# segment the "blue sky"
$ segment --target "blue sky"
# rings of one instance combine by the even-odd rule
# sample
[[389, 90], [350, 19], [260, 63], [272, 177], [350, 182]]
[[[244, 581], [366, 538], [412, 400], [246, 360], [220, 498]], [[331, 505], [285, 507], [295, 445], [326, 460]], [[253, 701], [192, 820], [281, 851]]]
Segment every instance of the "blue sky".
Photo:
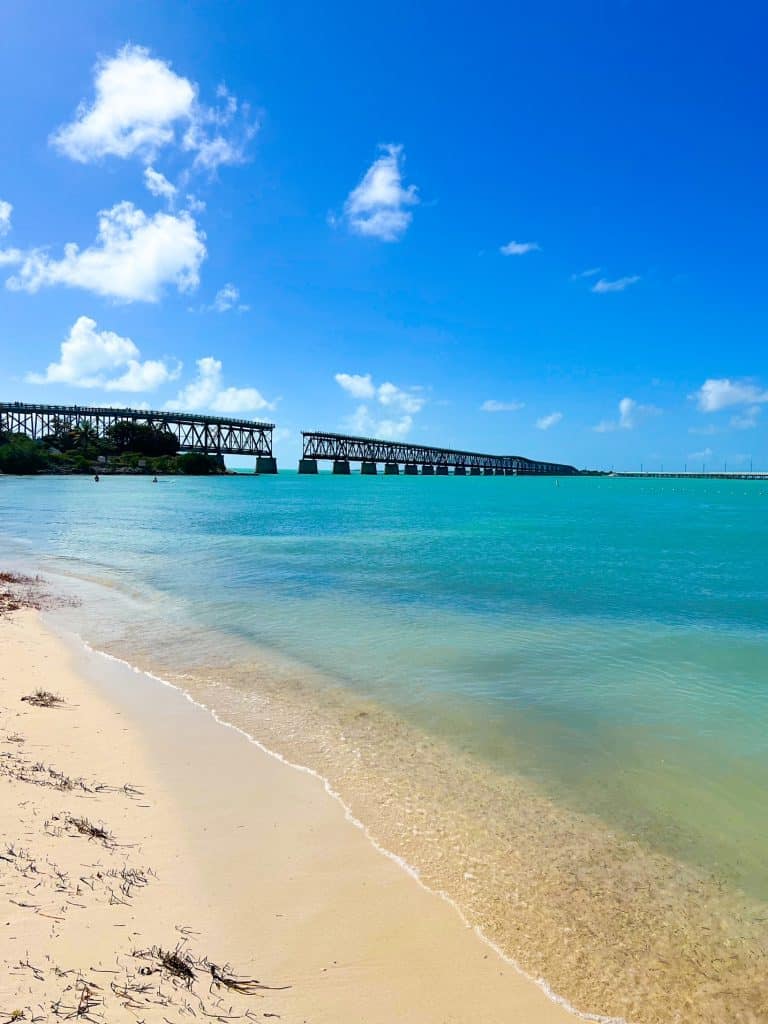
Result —
[[764, 13], [756, 4], [723, 7], [662, 3], [400, 4], [365, 9], [353, 4], [75, 2], [4, 5], [0, 49], [0, 396], [9, 399], [216, 409], [277, 422], [276, 452], [284, 466], [296, 463], [301, 429], [336, 429], [609, 468], [768, 465], [765, 266], [766, 184]]

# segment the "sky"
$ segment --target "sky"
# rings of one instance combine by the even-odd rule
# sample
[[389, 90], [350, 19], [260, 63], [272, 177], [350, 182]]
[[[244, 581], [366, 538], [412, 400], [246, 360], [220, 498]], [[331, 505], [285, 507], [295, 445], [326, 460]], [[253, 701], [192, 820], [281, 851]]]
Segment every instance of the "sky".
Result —
[[385, 5], [231, 2], [6, 2], [0, 13], [0, 399], [208, 411], [274, 422], [278, 464], [296, 466], [302, 430], [321, 429], [573, 463], [581, 469], [768, 468], [768, 300], [766, 296], [766, 13], [758, 4], [566, 3], [389, 3]]

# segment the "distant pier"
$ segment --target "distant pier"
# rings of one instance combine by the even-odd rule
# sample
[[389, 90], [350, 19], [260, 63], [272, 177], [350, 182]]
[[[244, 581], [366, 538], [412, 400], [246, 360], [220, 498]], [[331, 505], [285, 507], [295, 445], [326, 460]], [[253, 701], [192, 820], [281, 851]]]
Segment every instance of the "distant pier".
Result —
[[613, 477], [626, 478], [639, 478], [680, 479], [719, 479], [752, 480], [768, 480], [768, 471], [712, 471], [690, 472], [684, 471], [680, 472], [650, 471], [626, 472], [611, 472], [605, 475]]
[[337, 475], [350, 475], [352, 463], [359, 463], [361, 475], [376, 475], [380, 464], [385, 475], [398, 475], [401, 471], [406, 475], [513, 476], [522, 475], [557, 476], [578, 474], [578, 470], [570, 465], [541, 461], [514, 455], [495, 455], [324, 432], [304, 431], [303, 436], [303, 454], [298, 466], [300, 474], [314, 474], [318, 473], [318, 462], [324, 460], [332, 462], [332, 472]]

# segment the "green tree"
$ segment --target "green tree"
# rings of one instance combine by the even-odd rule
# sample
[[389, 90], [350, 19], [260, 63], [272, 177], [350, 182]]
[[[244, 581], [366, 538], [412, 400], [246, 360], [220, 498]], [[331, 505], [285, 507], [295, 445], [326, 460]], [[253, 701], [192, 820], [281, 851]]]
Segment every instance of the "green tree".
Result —
[[168, 430], [164, 428], [158, 428], [148, 424], [125, 420], [119, 421], [108, 428], [106, 432], [107, 443], [110, 449], [119, 453], [131, 451], [151, 456], [175, 455], [178, 450], [178, 442], [175, 436]]
[[178, 462], [182, 472], [189, 475], [205, 475], [218, 472], [219, 467], [216, 458], [202, 452], [190, 452], [178, 456]]
[[0, 444], [0, 472], [11, 474], [31, 474], [44, 471], [48, 466], [45, 452], [40, 444], [25, 435], [6, 435], [5, 441]]

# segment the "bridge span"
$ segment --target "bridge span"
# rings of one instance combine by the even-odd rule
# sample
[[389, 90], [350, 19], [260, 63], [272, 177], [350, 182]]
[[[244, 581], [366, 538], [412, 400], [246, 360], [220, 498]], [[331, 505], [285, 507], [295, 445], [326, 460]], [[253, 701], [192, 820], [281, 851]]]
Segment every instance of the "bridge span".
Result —
[[219, 456], [230, 454], [252, 455], [256, 457], [256, 471], [260, 473], [277, 473], [277, 467], [272, 448], [272, 432], [275, 425], [271, 423], [170, 411], [84, 406], [72, 406], [17, 403], [0, 403], [0, 433], [23, 433], [34, 439], [41, 440], [61, 428], [68, 430], [86, 423], [100, 440], [106, 436], [109, 428], [119, 422], [131, 421], [172, 433], [177, 440], [180, 452], [196, 451]]
[[361, 473], [372, 475], [378, 473], [378, 464], [383, 464], [385, 474], [399, 474], [401, 464], [406, 475], [448, 475], [451, 468], [454, 475], [574, 475], [579, 472], [573, 466], [530, 459], [520, 456], [495, 455], [322, 432], [303, 432], [303, 455], [299, 464], [299, 473], [318, 473], [318, 460], [331, 460], [335, 474], [350, 474], [350, 462], [360, 462]]

